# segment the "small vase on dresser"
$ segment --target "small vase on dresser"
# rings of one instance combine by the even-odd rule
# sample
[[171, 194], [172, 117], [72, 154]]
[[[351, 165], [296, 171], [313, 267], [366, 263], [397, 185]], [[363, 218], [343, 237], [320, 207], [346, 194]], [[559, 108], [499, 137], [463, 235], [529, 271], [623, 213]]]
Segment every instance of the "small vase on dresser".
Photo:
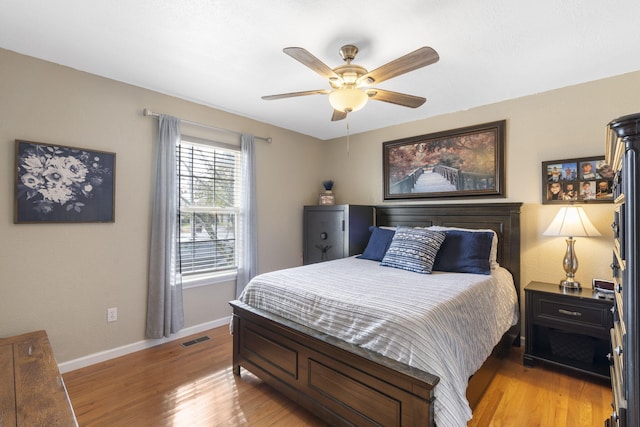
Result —
[[318, 205], [335, 205], [335, 195], [332, 191], [334, 183], [332, 180], [323, 181], [324, 192], [320, 193], [318, 201]]

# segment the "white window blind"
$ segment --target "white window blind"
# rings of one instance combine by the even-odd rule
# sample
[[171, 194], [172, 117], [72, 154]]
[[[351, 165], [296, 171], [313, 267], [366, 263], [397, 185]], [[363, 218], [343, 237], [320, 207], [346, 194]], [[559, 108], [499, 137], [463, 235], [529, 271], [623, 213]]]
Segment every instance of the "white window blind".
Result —
[[179, 191], [180, 267], [183, 276], [233, 269], [237, 268], [236, 240], [240, 198], [240, 164], [241, 158], [239, 150], [191, 142], [183, 139], [178, 147], [177, 155]]

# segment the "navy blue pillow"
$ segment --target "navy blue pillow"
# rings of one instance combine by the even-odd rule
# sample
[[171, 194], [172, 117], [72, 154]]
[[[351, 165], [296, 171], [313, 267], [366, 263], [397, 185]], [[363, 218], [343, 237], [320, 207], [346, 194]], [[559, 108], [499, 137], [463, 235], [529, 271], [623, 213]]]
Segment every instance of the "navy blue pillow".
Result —
[[369, 229], [371, 233], [368, 243], [364, 251], [358, 258], [366, 259], [376, 261], [382, 261], [390, 245], [396, 230], [384, 229], [379, 228], [370, 225]]
[[482, 274], [490, 274], [491, 271], [489, 259], [493, 237], [493, 233], [489, 232], [473, 232], [458, 230], [446, 230], [446, 237], [437, 254], [433, 268], [433, 271], [439, 271]]

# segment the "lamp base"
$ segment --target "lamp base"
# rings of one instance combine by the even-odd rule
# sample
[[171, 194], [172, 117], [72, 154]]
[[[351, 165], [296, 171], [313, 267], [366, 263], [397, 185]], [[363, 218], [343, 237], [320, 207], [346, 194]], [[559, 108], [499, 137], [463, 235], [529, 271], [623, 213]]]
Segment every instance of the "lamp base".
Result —
[[564, 290], [579, 290], [582, 288], [581, 287], [580, 283], [571, 279], [572, 280], [566, 279], [564, 279], [560, 281], [560, 285], [559, 286]]

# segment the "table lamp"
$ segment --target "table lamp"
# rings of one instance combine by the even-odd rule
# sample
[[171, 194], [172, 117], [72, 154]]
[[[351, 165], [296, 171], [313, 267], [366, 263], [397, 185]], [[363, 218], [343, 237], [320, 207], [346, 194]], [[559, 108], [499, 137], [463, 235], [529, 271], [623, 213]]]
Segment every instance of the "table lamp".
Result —
[[560, 286], [564, 289], [576, 290], [581, 288], [580, 283], [574, 279], [578, 266], [578, 260], [575, 253], [574, 246], [575, 242], [574, 237], [586, 237], [601, 236], [597, 229], [592, 225], [582, 207], [572, 206], [562, 207], [546, 230], [542, 235], [549, 236], [566, 236], [567, 248], [563, 262], [563, 267], [566, 273], [566, 278], [560, 281]]

